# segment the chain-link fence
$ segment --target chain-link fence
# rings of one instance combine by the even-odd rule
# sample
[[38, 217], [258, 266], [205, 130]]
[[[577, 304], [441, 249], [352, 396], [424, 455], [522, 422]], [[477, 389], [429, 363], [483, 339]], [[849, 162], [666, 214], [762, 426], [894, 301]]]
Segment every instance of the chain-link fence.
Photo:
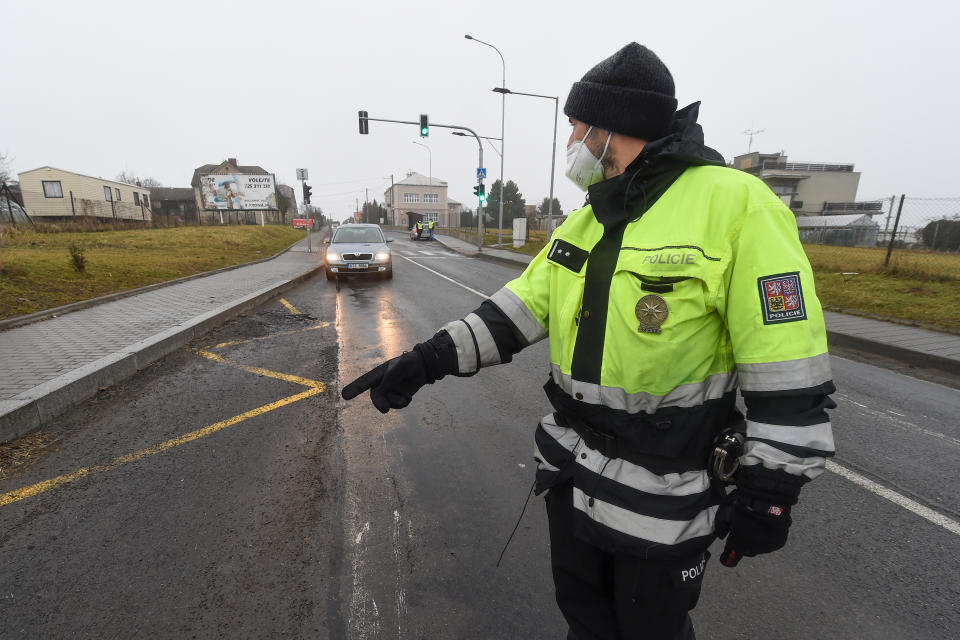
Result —
[[888, 271], [916, 277], [953, 280], [960, 279], [960, 198], [915, 198], [901, 195], [870, 202], [846, 203], [843, 209], [825, 211], [822, 216], [798, 216], [797, 221], [800, 236], [814, 265], [851, 273]]

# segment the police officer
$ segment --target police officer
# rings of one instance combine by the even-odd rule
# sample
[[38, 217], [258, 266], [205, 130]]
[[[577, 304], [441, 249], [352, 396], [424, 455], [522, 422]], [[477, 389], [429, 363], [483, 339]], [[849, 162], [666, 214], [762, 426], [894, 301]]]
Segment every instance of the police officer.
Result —
[[421, 239], [423, 228], [422, 219], [421, 219], [416, 222], [416, 230], [417, 240]]
[[431, 219], [428, 223], [428, 228], [430, 232], [430, 238], [433, 238], [433, 234], [435, 225], [435, 221]]
[[[372, 402], [382, 412], [406, 406], [418, 389], [447, 375], [472, 376], [482, 367], [508, 362], [520, 349], [549, 336], [551, 371], [544, 388], [555, 411], [541, 420], [535, 432], [536, 490], [546, 496], [556, 600], [570, 628], [569, 639], [694, 638], [688, 613], [697, 602], [712, 540], [725, 537], [720, 563], [734, 567], [742, 558], [774, 551], [784, 546], [801, 487], [821, 473], [834, 447], [827, 409], [835, 407], [822, 312], [792, 212], [756, 177], [726, 167], [720, 154], [704, 145], [696, 102], [677, 111], [673, 78], [661, 60], [647, 48], [633, 42], [589, 70], [572, 88], [564, 106], [572, 127], [567, 153], [567, 176], [588, 194], [588, 205], [570, 215], [527, 269], [463, 319], [445, 325], [434, 337], [356, 379], [342, 390], [347, 400], [369, 389]], [[719, 434], [733, 426], [746, 438], [732, 493], [710, 472], [709, 457]], [[744, 418], [734, 407], [738, 387], [748, 411]]]

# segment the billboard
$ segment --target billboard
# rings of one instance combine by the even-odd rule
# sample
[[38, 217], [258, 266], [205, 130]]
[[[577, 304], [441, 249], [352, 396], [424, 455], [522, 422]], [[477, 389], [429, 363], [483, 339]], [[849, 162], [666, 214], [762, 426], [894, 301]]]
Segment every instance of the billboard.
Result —
[[273, 175], [226, 174], [220, 175], [200, 175], [200, 189], [203, 209], [212, 210], [254, 210], [277, 209], [276, 192]]

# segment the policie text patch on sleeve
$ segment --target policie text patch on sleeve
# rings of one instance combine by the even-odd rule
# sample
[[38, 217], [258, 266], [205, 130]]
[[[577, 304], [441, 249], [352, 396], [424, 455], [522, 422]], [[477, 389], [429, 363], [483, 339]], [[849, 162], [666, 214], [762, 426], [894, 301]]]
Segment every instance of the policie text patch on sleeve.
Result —
[[758, 282], [764, 324], [772, 324], [802, 320], [807, 318], [800, 281], [799, 272], [759, 277]]
[[556, 239], [553, 244], [547, 256], [547, 259], [561, 265], [574, 272], [579, 274], [590, 253], [570, 243], [560, 239]]

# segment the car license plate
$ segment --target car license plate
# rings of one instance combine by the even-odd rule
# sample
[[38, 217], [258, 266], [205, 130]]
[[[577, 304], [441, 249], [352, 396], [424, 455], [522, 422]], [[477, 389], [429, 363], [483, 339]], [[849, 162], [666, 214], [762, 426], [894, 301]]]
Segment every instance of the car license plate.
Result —
[[347, 266], [348, 269], [364, 269], [366, 268], [366, 264], [362, 263], [348, 263]]

